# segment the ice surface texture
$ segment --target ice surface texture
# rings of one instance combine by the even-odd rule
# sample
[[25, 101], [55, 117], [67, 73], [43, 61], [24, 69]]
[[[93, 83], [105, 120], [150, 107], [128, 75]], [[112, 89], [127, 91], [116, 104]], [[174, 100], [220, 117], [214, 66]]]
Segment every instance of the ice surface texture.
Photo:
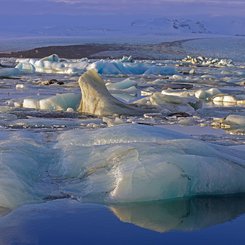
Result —
[[89, 70], [80, 77], [78, 82], [80, 86], [82, 95], [82, 99], [78, 110], [83, 113], [91, 114], [99, 116], [103, 116], [116, 114], [133, 115], [141, 115], [145, 112], [135, 106], [125, 104], [121, 102], [112, 96], [107, 89], [104, 82], [98, 74], [96, 70]]
[[81, 94], [67, 93], [65, 94], [58, 94], [54, 96], [48, 97], [44, 99], [27, 98], [23, 100], [23, 107], [26, 108], [30, 108], [37, 109], [54, 111], [61, 110], [65, 111], [69, 108], [71, 108], [75, 111], [78, 107], [81, 99]]
[[89, 130], [85, 131], [81, 130], [69, 131], [62, 134], [59, 138], [56, 146], [59, 150], [61, 155], [60, 161], [58, 167], [55, 171], [67, 179], [80, 179], [80, 181], [73, 181], [69, 183], [64, 187], [64, 191], [68, 191], [81, 198], [96, 198], [100, 197], [107, 202], [124, 202], [147, 201], [201, 195], [215, 195], [241, 193], [245, 191], [245, 152], [230, 150], [228, 147], [210, 144], [189, 138], [173, 131], [149, 126], [129, 125], [123, 125], [93, 131]]
[[88, 70], [92, 69], [96, 69], [97, 70], [99, 74], [115, 74], [113, 75], [122, 74], [128, 74], [143, 75], [141, 74], [148, 75], [172, 75], [176, 73], [175, 69], [172, 67], [163, 66], [151, 65], [145, 63], [135, 62], [134, 63], [130, 62], [123, 62], [116, 60], [109, 61], [103, 60], [95, 62], [87, 67]]
[[245, 152], [218, 145], [210, 144], [194, 139], [168, 129], [157, 127], [130, 124], [98, 129], [81, 129], [71, 130], [61, 133], [57, 139], [57, 143], [49, 143], [48, 134], [46, 143], [42, 142], [33, 133], [28, 136], [16, 133], [1, 134], [0, 157], [0, 207], [12, 208], [27, 203], [70, 196], [76, 199], [83, 201], [112, 203], [125, 202], [133, 202], [159, 200], [200, 195], [217, 195], [241, 193], [245, 193], [245, 162]]

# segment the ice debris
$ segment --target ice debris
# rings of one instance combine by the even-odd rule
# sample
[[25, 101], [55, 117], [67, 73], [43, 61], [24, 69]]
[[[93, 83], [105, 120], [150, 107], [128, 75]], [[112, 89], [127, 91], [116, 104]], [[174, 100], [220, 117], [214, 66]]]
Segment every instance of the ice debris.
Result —
[[209, 66], [213, 66], [222, 67], [229, 66], [233, 66], [232, 60], [228, 59], [226, 59], [210, 58], [201, 56], [195, 57], [187, 56], [186, 58], [182, 59], [182, 62], [187, 63], [196, 64], [194, 65]]
[[92, 69], [96, 69], [100, 74], [109, 74], [114, 75], [123, 74], [146, 75], [172, 75], [176, 73], [176, 71], [174, 67], [156, 65], [148, 64], [144, 62], [134, 61], [130, 57], [126, 58], [125, 56], [122, 60], [100, 60], [93, 63], [86, 59], [76, 60], [61, 59], [55, 54], [39, 59], [16, 59], [17, 64], [16, 69], [19, 71], [33, 73], [33, 72], [48, 73], [68, 74], [73, 75], [81, 75], [84, 71]]
[[27, 98], [23, 100], [23, 106], [24, 108], [28, 108], [44, 110], [58, 111], [59, 110], [65, 111], [70, 110], [76, 111], [79, 105], [81, 99], [81, 95], [79, 94], [70, 93], [66, 93], [64, 94], [57, 94], [57, 95], [41, 99], [35, 98]]

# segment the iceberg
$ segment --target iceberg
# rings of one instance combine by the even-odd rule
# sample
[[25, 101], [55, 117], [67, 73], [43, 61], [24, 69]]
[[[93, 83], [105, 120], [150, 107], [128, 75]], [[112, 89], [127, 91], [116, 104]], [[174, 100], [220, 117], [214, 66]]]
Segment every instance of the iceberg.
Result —
[[47, 139], [45, 134], [43, 139], [37, 139], [36, 133], [25, 132], [21, 133], [1, 133], [0, 151], [1, 155], [0, 168], [0, 207], [12, 209], [23, 204], [72, 196], [75, 200], [105, 203], [121, 203], [140, 202], [181, 198], [185, 197], [219, 195], [245, 193], [245, 181], [244, 177], [245, 171], [245, 151], [241, 149], [208, 143], [194, 139], [186, 135], [165, 128], [130, 124], [122, 124], [114, 127], [93, 129], [75, 129], [61, 132], [57, 139]]
[[245, 115], [244, 115], [231, 114], [226, 117], [221, 119], [220, 118], [214, 119], [213, 124], [214, 127], [223, 128], [232, 132], [233, 133], [240, 133], [244, 134], [245, 132]]
[[78, 130], [68, 131], [61, 134], [55, 147], [61, 154], [60, 161], [53, 170], [54, 176], [62, 176], [66, 181], [61, 190], [77, 197], [81, 200], [93, 200], [111, 203], [116, 202], [137, 202], [170, 199], [196, 196], [232, 194], [245, 192], [245, 152], [224, 146], [204, 142], [170, 130], [157, 127], [138, 125], [120, 125], [108, 128], [93, 130]]
[[0, 69], [0, 78], [1, 78], [15, 77], [20, 75], [23, 73], [17, 68], [4, 68]]
[[222, 105], [227, 106], [225, 105], [229, 106], [233, 104], [234, 105], [244, 105], [245, 103], [245, 97], [242, 93], [242, 95], [237, 95], [221, 94], [217, 94], [217, 95], [213, 97], [213, 103], [217, 105]]
[[205, 89], [201, 89], [196, 91], [195, 93], [195, 97], [199, 99], [206, 100], [208, 100], [215, 96], [215, 95], [220, 94], [221, 94], [221, 91], [219, 89], [215, 88], [211, 88], [206, 90]]
[[63, 74], [76, 75], [80, 75], [87, 70], [96, 69], [99, 74], [116, 75], [122, 74], [143, 75], [172, 75], [176, 73], [176, 71], [174, 67], [159, 65], [155, 65], [144, 62], [134, 61], [130, 58], [124, 58], [120, 60], [100, 60], [93, 62], [86, 59], [76, 60], [62, 59], [55, 54], [49, 56], [41, 59], [16, 59], [18, 71], [27, 72], [52, 73]]
[[210, 58], [201, 56], [195, 57], [187, 56], [186, 58], [182, 59], [182, 62], [187, 63], [189, 63], [201, 66], [222, 67], [228, 67], [233, 66], [233, 63], [231, 59], [226, 59]]
[[108, 60], [100, 60], [88, 65], [87, 70], [95, 69], [100, 74], [114, 75], [123, 74], [145, 75], [172, 75], [176, 73], [176, 71], [174, 67], [153, 65], [145, 63], [137, 62], [124, 62], [116, 60], [106, 61]]
[[52, 54], [51, 56], [45, 57], [41, 59], [18, 59], [15, 61], [19, 63], [17, 66], [19, 70], [24, 71], [43, 73], [55, 73], [60, 74], [79, 75], [83, 73], [85, 69], [88, 64], [87, 61], [77, 60], [67, 60], [59, 58], [57, 54]]
[[81, 95], [80, 94], [66, 93], [64, 94], [57, 94], [57, 95], [46, 98], [41, 99], [31, 98], [27, 98], [23, 100], [23, 108], [28, 108], [44, 110], [57, 111], [65, 111], [69, 109], [70, 108], [74, 110], [72, 111], [76, 111], [79, 105], [81, 99]]
[[80, 77], [78, 81], [81, 89], [82, 99], [78, 111], [82, 113], [95, 115], [98, 116], [104, 116], [116, 114], [123, 115], [143, 115], [144, 111], [136, 106], [123, 103], [111, 95], [107, 89], [105, 83], [102, 79], [98, 74], [96, 70], [89, 70]]

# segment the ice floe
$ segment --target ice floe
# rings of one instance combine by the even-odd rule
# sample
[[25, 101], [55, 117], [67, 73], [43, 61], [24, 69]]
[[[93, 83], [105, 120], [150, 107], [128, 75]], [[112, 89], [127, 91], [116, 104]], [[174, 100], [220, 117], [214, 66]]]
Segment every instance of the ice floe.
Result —
[[81, 94], [67, 93], [65, 94], [57, 94], [57, 95], [41, 99], [33, 98], [27, 98], [23, 100], [23, 105], [21, 105], [25, 108], [28, 108], [44, 110], [58, 111], [60, 110], [65, 111], [71, 108], [74, 111], [76, 111], [78, 107], [81, 100]]
[[118, 100], [110, 94], [105, 85], [105, 83], [95, 70], [89, 70], [80, 77], [78, 82], [80, 86], [82, 95], [82, 99], [78, 111], [83, 113], [95, 115], [100, 116], [104, 116], [116, 114], [131, 115], [141, 115], [145, 112], [143, 110], [133, 105], [129, 105], [122, 102]]
[[245, 115], [244, 115], [231, 114], [227, 116], [227, 117], [219, 119], [214, 119], [213, 125], [217, 127], [220, 127], [228, 130], [232, 132], [245, 133]]
[[232, 60], [228, 59], [226, 59], [210, 58], [201, 56], [195, 57], [188, 56], [182, 60], [182, 62], [187, 63], [196, 64], [194, 65], [209, 66], [215, 66], [220, 67], [231, 66], [233, 65]]
[[148, 75], [171, 75], [176, 73], [176, 71], [174, 67], [164, 66], [153, 65], [141, 62], [123, 62], [116, 60], [102, 60], [94, 62], [87, 67], [88, 70], [92, 69], [96, 69], [99, 74], [111, 74], [116, 75], [121, 74]]
[[[36, 202], [41, 200], [40, 196], [39, 196], [42, 191], [42, 188], [38, 189], [35, 188], [40, 179], [41, 172], [46, 169], [48, 161], [44, 159], [48, 159], [47, 150], [42, 145], [37, 143], [36, 141], [29, 137], [22, 136], [17, 133], [10, 133], [12, 134], [1, 135], [0, 154], [1, 154], [0, 169], [0, 207], [14, 208], [17, 206], [32, 202]], [[46, 188], [43, 186], [44, 190]]]
[[165, 129], [157, 128], [149, 126], [129, 125], [123, 125], [103, 129], [83, 131], [78, 130], [65, 132], [59, 137], [56, 147], [61, 153], [60, 162], [54, 172], [62, 175], [66, 179], [80, 179], [80, 181], [71, 182], [67, 181], [68, 185], [64, 186], [63, 190], [81, 198], [81, 200], [88, 198], [101, 198], [107, 202], [128, 202], [158, 200], [200, 195], [215, 195], [241, 193], [245, 191], [245, 182], [244, 178], [245, 170], [245, 166], [244, 162], [245, 152], [237, 151], [228, 147], [211, 144], [189, 138], [188, 136]]
[[19, 71], [33, 73], [33, 72], [46, 73], [52, 73], [63, 74], [78, 75], [82, 74], [85, 70], [95, 69], [101, 74], [107, 74], [114, 75], [123, 74], [146, 75], [171, 75], [176, 73], [176, 69], [172, 66], [158, 65], [149, 64], [144, 62], [134, 61], [130, 57], [128, 58], [124, 57], [123, 59], [119, 60], [99, 60], [92, 63], [87, 60], [88, 59], [75, 60], [61, 59], [55, 54], [39, 59], [15, 59], [18, 64], [16, 67]]
[[75, 74], [82, 74], [87, 66], [88, 65], [87, 61], [81, 60], [68, 60], [59, 58], [56, 54], [54, 54], [47, 57], [45, 57], [41, 59], [18, 59], [15, 61], [20, 63], [16, 66], [22, 71], [29, 72], [47, 73], [68, 74], [72, 75]]

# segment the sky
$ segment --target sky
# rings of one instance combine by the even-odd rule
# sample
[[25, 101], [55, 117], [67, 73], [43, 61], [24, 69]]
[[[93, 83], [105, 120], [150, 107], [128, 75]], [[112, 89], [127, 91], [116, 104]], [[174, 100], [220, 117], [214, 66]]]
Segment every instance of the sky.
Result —
[[159, 16], [200, 15], [221, 16], [226, 15], [241, 16], [245, 16], [245, 0], [0, 0], [0, 16], [22, 16], [45, 15], [83, 15], [92, 16], [105, 15], [109, 16], [112, 15]]
[[[244, 20], [245, 12], [245, 0], [0, 0], [0, 38], [19, 36], [46, 36], [44, 35], [65, 36], [94, 35], [94, 33], [109, 32], [117, 30], [122, 32], [131, 28], [132, 23], [139, 21], [150, 21], [155, 18], [167, 17], [171, 19], [176, 18], [203, 20], [224, 17], [231, 16], [231, 19], [242, 17]], [[93, 32], [85, 33], [85, 29], [93, 30]]]

